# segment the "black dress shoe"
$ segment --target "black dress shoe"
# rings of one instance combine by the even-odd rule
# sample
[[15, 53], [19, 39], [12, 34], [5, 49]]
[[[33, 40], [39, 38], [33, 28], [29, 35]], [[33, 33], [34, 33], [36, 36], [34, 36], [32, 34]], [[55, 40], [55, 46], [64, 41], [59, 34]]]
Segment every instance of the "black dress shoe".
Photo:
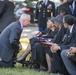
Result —
[[22, 65], [25, 60], [14, 60], [15, 64], [16, 62], [21, 63], [22, 63]]
[[17, 62], [22, 64], [22, 66], [23, 68], [25, 64], [27, 67], [31, 64], [30, 63], [29, 61], [22, 60], [20, 61], [16, 60], [13, 62]]
[[30, 65], [30, 62], [28, 61], [23, 61], [23, 64]]

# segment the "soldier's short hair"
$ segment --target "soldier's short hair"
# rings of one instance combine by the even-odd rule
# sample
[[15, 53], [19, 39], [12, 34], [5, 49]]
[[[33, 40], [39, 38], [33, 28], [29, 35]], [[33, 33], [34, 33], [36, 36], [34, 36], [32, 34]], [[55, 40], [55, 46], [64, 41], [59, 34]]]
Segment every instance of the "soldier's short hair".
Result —
[[75, 22], [75, 18], [71, 15], [65, 15], [64, 18], [64, 22], [70, 25], [73, 25]]

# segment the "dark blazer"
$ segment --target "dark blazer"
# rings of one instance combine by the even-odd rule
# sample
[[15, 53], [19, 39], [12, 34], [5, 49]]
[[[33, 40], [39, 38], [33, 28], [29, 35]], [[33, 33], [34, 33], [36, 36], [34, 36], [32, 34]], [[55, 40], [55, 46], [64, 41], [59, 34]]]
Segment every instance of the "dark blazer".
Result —
[[59, 7], [61, 6], [57, 6], [56, 10], [55, 11], [55, 16], [59, 15], [60, 14]]
[[76, 24], [74, 24], [73, 29], [71, 34], [69, 34], [69, 30], [67, 31], [67, 35], [64, 42], [61, 44], [60, 43], [61, 50], [65, 49], [69, 49], [71, 46], [75, 45], [76, 41]]
[[55, 37], [54, 37], [52, 42], [59, 44], [63, 42], [62, 39], [63, 41], [64, 36], [66, 33], [67, 29], [63, 26], [62, 26], [58, 33], [57, 33]]
[[13, 2], [7, 1], [0, 1], [0, 32], [2, 32], [4, 28], [10, 24], [12, 22], [16, 20], [14, 13], [14, 6]]
[[10, 24], [10, 25], [6, 27], [0, 35], [0, 58], [4, 61], [8, 62], [9, 61], [13, 58], [15, 51], [16, 53], [19, 49], [19, 45], [18, 47], [19, 43], [19, 41], [22, 30], [21, 31], [21, 26], [19, 21], [15, 22], [14, 22]]
[[[47, 25], [47, 19], [48, 17], [55, 16], [55, 4], [53, 3], [54, 2], [48, 1], [47, 5], [43, 4], [43, 2], [41, 1], [36, 4], [35, 19], [38, 19], [38, 23], [39, 27], [46, 27]], [[54, 15], [51, 14], [52, 12], [53, 14]]]
[[58, 7], [58, 14], [60, 14], [60, 12], [61, 8], [65, 8], [67, 10], [67, 14], [73, 15], [75, 17], [76, 17], [76, 1], [75, 3], [74, 14], [72, 14], [71, 10], [70, 9], [69, 4], [67, 2], [63, 4]]
[[45, 29], [47, 30], [42, 31], [43, 36], [45, 34], [46, 34], [48, 38], [54, 38], [54, 37], [57, 33], [59, 29], [57, 28], [56, 27], [54, 31], [53, 31], [47, 28]]

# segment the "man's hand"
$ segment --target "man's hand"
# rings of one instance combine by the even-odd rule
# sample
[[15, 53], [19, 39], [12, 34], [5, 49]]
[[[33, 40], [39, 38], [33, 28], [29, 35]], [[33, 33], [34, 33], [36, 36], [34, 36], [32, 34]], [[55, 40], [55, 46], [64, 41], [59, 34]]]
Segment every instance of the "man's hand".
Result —
[[23, 45], [19, 44], [19, 50], [22, 50], [22, 46]]
[[56, 53], [60, 48], [61, 47], [56, 44], [53, 44], [51, 47], [51, 51], [54, 53]]
[[71, 47], [67, 52], [68, 56], [70, 57], [75, 55], [76, 51], [76, 47]]

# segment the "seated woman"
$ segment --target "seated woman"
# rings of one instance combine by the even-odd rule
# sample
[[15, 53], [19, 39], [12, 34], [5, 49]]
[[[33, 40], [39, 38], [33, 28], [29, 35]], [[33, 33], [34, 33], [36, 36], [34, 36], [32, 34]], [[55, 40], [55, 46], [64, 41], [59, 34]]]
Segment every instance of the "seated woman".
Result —
[[[53, 38], [58, 31], [58, 28], [55, 28], [54, 23], [54, 18], [50, 19], [52, 20], [48, 20], [47, 25], [47, 30], [42, 32], [40, 32], [36, 35], [43, 35], [44, 34], [52, 38]], [[25, 58], [26, 58], [28, 54], [32, 51], [33, 45], [37, 43], [36, 40], [38, 39], [34, 37], [30, 39], [30, 43], [28, 45], [26, 51], [15, 61], [18, 62], [23, 63]]]
[[[51, 56], [52, 53], [51, 54], [50, 47], [48, 47], [50, 43], [48, 43], [48, 45], [47, 45], [47, 42], [42, 42], [42, 44], [39, 43], [37, 43], [33, 46], [33, 51], [32, 51], [32, 59], [33, 61], [37, 61], [40, 64], [40, 66], [44, 66], [45, 67], [45, 64], [44, 64], [45, 60], [47, 60], [47, 65], [48, 65], [48, 73], [50, 73], [51, 72], [51, 63], [50, 62], [51, 60], [50, 60], [51, 58], [48, 56], [48, 53]], [[55, 27], [59, 28], [59, 30], [56, 35], [54, 37], [51, 43], [52, 45], [52, 42], [55, 42], [55, 43], [61, 43], [63, 41], [63, 38], [66, 32], [66, 28], [64, 28], [62, 21], [63, 21], [63, 16], [59, 15], [55, 18], [54, 23], [55, 23]], [[44, 44], [46, 44], [45, 46]], [[46, 54], [46, 57], [45, 57]], [[45, 58], [47, 58], [45, 59]], [[42, 44], [43, 44], [43, 45]]]
[[[48, 73], [51, 73], [51, 60], [52, 58], [51, 57], [52, 57], [52, 53], [51, 54], [50, 47], [48, 47], [47, 45], [50, 45], [50, 42], [47, 43], [47, 42], [42, 42], [42, 44], [39, 43], [37, 43], [33, 46], [33, 51], [32, 51], [32, 58], [35, 61], [37, 61], [40, 64], [40, 70], [43, 66], [46, 67], [46, 64], [44, 64], [46, 62], [45, 60], [47, 60], [47, 65], [48, 65]], [[63, 38], [66, 32], [66, 28], [64, 28], [62, 20], [63, 21], [63, 17], [61, 15], [59, 15], [55, 18], [54, 23], [55, 23], [55, 27], [59, 28], [59, 30], [56, 35], [54, 37], [52, 41], [51, 44], [54, 44], [52, 42], [55, 42], [55, 43], [61, 43], [63, 41]], [[47, 56], [45, 57], [45, 55]], [[48, 56], [51, 56], [51, 57]], [[44, 44], [46, 44], [44, 45]], [[35, 52], [37, 52], [35, 53]], [[43, 45], [42, 44], [43, 44]], [[46, 46], [45, 45], [46, 45]], [[45, 59], [46, 58], [46, 59]]]

